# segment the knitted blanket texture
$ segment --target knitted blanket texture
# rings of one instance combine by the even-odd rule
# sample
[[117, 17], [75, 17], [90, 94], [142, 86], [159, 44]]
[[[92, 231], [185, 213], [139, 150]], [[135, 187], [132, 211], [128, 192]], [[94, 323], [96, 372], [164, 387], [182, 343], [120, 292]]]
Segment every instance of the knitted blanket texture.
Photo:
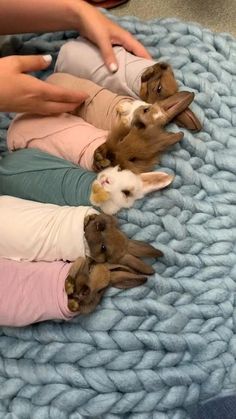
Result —
[[[95, 312], [90, 315], [78, 317], [68, 322], [47, 322], [23, 328], [0, 328], [0, 419], [66, 419], [95, 418], [114, 419], [119, 418], [142, 419], [188, 419], [191, 407], [218, 395], [233, 393], [236, 389], [236, 191], [236, 40], [228, 34], [215, 34], [192, 23], [186, 23], [172, 19], [165, 19], [142, 22], [133, 17], [121, 18], [112, 17], [148, 47], [153, 57], [171, 63], [181, 87], [194, 91], [196, 95], [192, 108], [203, 123], [203, 130], [195, 135], [184, 129], [184, 139], [163, 156], [159, 167], [177, 175], [171, 186], [136, 203], [134, 208], [121, 212], [118, 218], [123, 230], [132, 238], [144, 240], [163, 250], [164, 257], [152, 262], [156, 272], [144, 286], [124, 291], [110, 288]], [[75, 32], [58, 32], [42, 35], [28, 34], [14, 38], [12, 46], [17, 53], [52, 53], [55, 58], [59, 48], [67, 39], [78, 36]], [[13, 114], [0, 114], [1, 152], [6, 149], [6, 131]], [[44, 78], [49, 72], [43, 72], [38, 75]], [[178, 130], [173, 123], [170, 129]]]

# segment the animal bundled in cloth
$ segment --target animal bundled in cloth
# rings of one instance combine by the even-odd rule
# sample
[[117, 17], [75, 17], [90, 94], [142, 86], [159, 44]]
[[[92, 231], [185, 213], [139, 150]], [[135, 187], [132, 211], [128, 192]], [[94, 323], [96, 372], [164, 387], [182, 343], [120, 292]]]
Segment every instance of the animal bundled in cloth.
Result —
[[129, 240], [119, 228], [116, 220], [113, 216], [100, 213], [90, 206], [61, 206], [30, 201], [5, 195], [0, 197], [0, 234], [1, 238], [0, 247], [0, 257], [16, 260], [29, 261], [54, 261], [58, 260], [69, 261], [74, 261], [79, 257], [90, 256], [95, 262], [102, 263], [106, 262], [123, 264], [144, 274], [150, 274], [154, 272], [152, 268], [138, 258], [151, 256], [155, 257], [162, 256], [162, 252], [149, 244], [133, 240]]
[[[22, 326], [36, 322], [51, 319], [60, 319], [69, 320], [74, 314], [88, 313], [94, 310], [108, 286], [114, 286], [118, 288], [131, 288], [145, 283], [148, 275], [154, 272], [153, 268], [140, 258], [145, 257], [161, 257], [163, 253], [149, 244], [139, 241], [131, 240], [120, 230], [114, 217], [99, 213], [90, 207], [72, 207], [38, 203], [8, 196], [0, 196], [1, 235], [0, 254], [0, 266], [1, 272], [0, 285], [2, 301], [0, 309], [0, 324], [8, 326]], [[8, 279], [6, 283], [4, 272]]]
[[[157, 63], [153, 65], [151, 60], [152, 66], [145, 70], [142, 77], [145, 81], [141, 82], [141, 91], [146, 91], [145, 100], [154, 101], [154, 105], [126, 96], [121, 96], [106, 89], [88, 80], [62, 73], [56, 73], [47, 78], [48, 82], [72, 89], [85, 90], [89, 95], [88, 99], [76, 110], [77, 119], [75, 115], [62, 114], [56, 117], [45, 117], [34, 115], [18, 115], [11, 125], [8, 134], [8, 145], [11, 150], [27, 147], [39, 148], [42, 150], [70, 160], [87, 168], [99, 171], [109, 166], [118, 166], [122, 169], [129, 169], [136, 173], [151, 170], [163, 152], [184, 137], [182, 132], [168, 132], [163, 128], [178, 115], [184, 115], [184, 119], [188, 121], [187, 125], [191, 128], [200, 129], [200, 122], [188, 107], [193, 100], [194, 94], [190, 92], [176, 92], [177, 86], [173, 73], [170, 66]], [[57, 68], [60, 67], [60, 54], [67, 60], [67, 54], [63, 55], [64, 48], [71, 45], [68, 43], [63, 47], [59, 55]], [[162, 93], [158, 94], [158, 85], [163, 85]], [[148, 76], [153, 70], [155, 75], [154, 79]], [[191, 120], [196, 122], [191, 125], [188, 120], [190, 115], [192, 116]], [[142, 61], [142, 68], [147, 65], [146, 59]], [[92, 125], [100, 129], [95, 131]], [[124, 63], [120, 62], [121, 69]], [[105, 80], [111, 76], [106, 75]], [[65, 69], [70, 72], [70, 67]]]
[[0, 288], [1, 292], [0, 323], [1, 326], [21, 327], [34, 323], [49, 320], [71, 320], [75, 315], [91, 313], [99, 303], [104, 293], [110, 286], [122, 289], [126, 289], [135, 287], [144, 284], [147, 279], [146, 275], [138, 273], [134, 270], [124, 265], [107, 263], [98, 263], [87, 257], [79, 257], [73, 262], [66, 262], [62, 261], [48, 262], [43, 261], [35, 262], [19, 261], [0, 258]]
[[[101, 54], [98, 48], [94, 44], [79, 36], [76, 40], [72, 40], [64, 44], [60, 49], [55, 67], [56, 72], [68, 73], [81, 78], [88, 79], [109, 90], [120, 95], [127, 95], [136, 99], [140, 99], [146, 102], [151, 103], [160, 102], [164, 99], [177, 93], [178, 89], [178, 85], [171, 67], [168, 63], [145, 59], [134, 55], [127, 51], [121, 46], [114, 46], [113, 49], [118, 65], [118, 69], [115, 73], [111, 73], [105, 65]], [[197, 131], [201, 129], [201, 123], [195, 114], [188, 108], [187, 108], [175, 115], [175, 121], [178, 125], [191, 130]]]
[[94, 172], [85, 170], [71, 162], [33, 148], [29, 148], [16, 151], [8, 154], [0, 160], [0, 194], [5, 195], [11, 195], [20, 198], [27, 199], [44, 203], [50, 203], [60, 205], [70, 205], [74, 206], [83, 205], [92, 205], [100, 209], [107, 214], [114, 214], [122, 208], [128, 208], [132, 206], [137, 199], [143, 198], [146, 194], [163, 188], [169, 185], [173, 180], [173, 175], [160, 171], [148, 173], [144, 173], [139, 175], [127, 170], [120, 171], [118, 167], [111, 167], [104, 170], [97, 174]]

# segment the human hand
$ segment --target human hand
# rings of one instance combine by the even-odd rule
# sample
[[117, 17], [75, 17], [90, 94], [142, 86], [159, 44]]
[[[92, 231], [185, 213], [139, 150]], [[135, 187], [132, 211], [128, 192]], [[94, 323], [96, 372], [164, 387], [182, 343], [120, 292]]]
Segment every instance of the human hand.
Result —
[[74, 4], [75, 10], [77, 10], [77, 16], [78, 22], [76, 27], [80, 33], [82, 35], [91, 41], [99, 47], [105, 63], [108, 68], [113, 72], [117, 71], [118, 65], [112, 47], [115, 44], [121, 45], [127, 50], [135, 55], [148, 59], [152, 59], [150, 55], [143, 45], [139, 42], [127, 31], [109, 19], [94, 7], [83, 1], [76, 0]]
[[46, 115], [66, 112], [70, 112], [77, 108], [89, 96], [84, 92], [74, 92], [71, 90], [50, 84], [24, 73], [41, 70], [47, 68], [51, 61], [51, 56], [34, 56], [13, 56], [0, 58], [0, 112], [28, 112]]

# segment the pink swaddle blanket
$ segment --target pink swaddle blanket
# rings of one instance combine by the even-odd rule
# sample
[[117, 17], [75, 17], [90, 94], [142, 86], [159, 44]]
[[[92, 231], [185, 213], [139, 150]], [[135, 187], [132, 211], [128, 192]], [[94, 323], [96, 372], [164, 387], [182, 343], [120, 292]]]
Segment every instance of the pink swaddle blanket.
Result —
[[86, 122], [81, 118], [70, 114], [64, 113], [56, 116], [47, 116], [24, 114], [18, 114], [9, 127], [7, 135], [7, 141], [8, 149], [12, 151], [23, 148], [36, 148], [48, 153], [65, 159], [73, 162], [88, 170], [92, 170], [93, 158], [94, 153], [97, 148], [106, 141], [107, 132], [94, 127]]
[[73, 162], [88, 170], [92, 170], [93, 159], [94, 153], [97, 148], [106, 141], [108, 133], [107, 129], [111, 129], [117, 121], [117, 115], [116, 108], [120, 103], [134, 100], [128, 97], [115, 94], [87, 80], [77, 78], [68, 74], [55, 73], [48, 78], [49, 82], [73, 89], [84, 90], [89, 94], [89, 97], [82, 106], [77, 109], [77, 115], [66, 114], [62, 114], [55, 116], [45, 116], [30, 114], [19, 114], [12, 122], [8, 130], [7, 137], [7, 142], [9, 150], [14, 150], [22, 148], [37, 148], [43, 151]]
[[68, 320], [75, 316], [68, 308], [68, 299], [65, 290], [65, 281], [72, 264], [63, 262], [20, 262], [4, 259], [0, 259], [0, 326], [16, 326], [14, 327], [25, 326], [37, 322], [57, 319]]

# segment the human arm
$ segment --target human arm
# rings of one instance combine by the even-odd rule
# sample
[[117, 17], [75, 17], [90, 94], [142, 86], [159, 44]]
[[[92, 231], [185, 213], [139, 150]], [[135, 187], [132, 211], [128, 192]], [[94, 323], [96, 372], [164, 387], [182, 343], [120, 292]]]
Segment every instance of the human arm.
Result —
[[[40, 8], [37, 0], [1, 0], [0, 34], [9, 34], [23, 32], [39, 32], [69, 29], [79, 30], [81, 34], [89, 39], [99, 47], [107, 66], [113, 71], [118, 67], [112, 47], [114, 43], [121, 44], [135, 54], [146, 57], [149, 55], [145, 48], [129, 33], [104, 16], [99, 11], [82, 0], [40, 0]], [[45, 69], [49, 63], [45, 63], [42, 56], [18, 57], [8, 57], [0, 59], [0, 112], [27, 112], [43, 114], [50, 114], [73, 111], [88, 96], [83, 92], [73, 92], [61, 87], [51, 86], [24, 73]]]
[[42, 114], [52, 114], [72, 111], [88, 97], [87, 93], [83, 92], [77, 92], [57, 86], [50, 85], [47, 83], [32, 76], [25, 74], [27, 72], [43, 69], [49, 65], [50, 56], [43, 56], [13, 56], [0, 58], [0, 112], [28, 112]]
[[40, 0], [40, 3], [36, 0], [1, 0], [0, 31], [2, 35], [7, 34], [31, 32], [44, 32], [73, 29], [79, 31], [81, 35], [87, 38], [99, 47], [105, 62], [109, 69], [112, 63], [114, 65], [110, 68], [114, 71], [117, 65], [116, 59], [112, 47], [113, 44], [123, 45], [128, 50], [138, 56], [150, 59], [150, 55], [143, 45], [136, 40], [131, 34], [109, 19], [94, 7], [82, 0]]

